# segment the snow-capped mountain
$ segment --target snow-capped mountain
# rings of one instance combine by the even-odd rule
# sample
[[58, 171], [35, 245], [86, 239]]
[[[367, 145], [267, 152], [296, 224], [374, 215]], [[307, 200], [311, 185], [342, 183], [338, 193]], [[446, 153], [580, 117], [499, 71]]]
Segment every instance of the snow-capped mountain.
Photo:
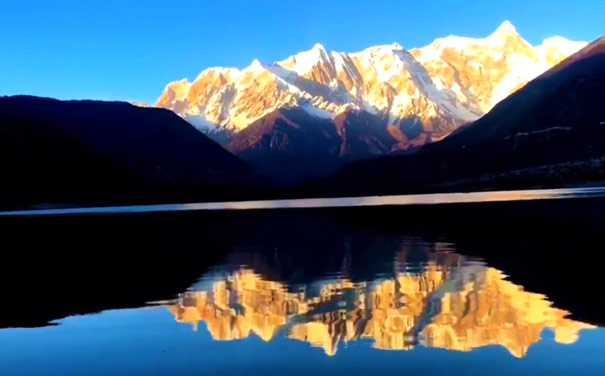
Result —
[[414, 154], [384, 157], [352, 163], [318, 185], [317, 198], [337, 192], [341, 196], [359, 196], [408, 192], [446, 191], [474, 191], [488, 189], [525, 189], [548, 186], [592, 184], [602, 180], [605, 166], [605, 71], [605, 36], [599, 38], [534, 79], [502, 101], [478, 120], [439, 142], [427, 145]]
[[476, 119], [489, 110], [498, 102], [544, 71], [584, 46], [585, 42], [573, 42], [560, 37], [547, 38], [541, 45], [533, 47], [519, 36], [511, 22], [505, 21], [497, 30], [486, 38], [476, 39], [453, 36], [438, 39], [426, 47], [406, 50], [397, 44], [372, 47], [357, 53], [330, 52], [318, 43], [313, 48], [272, 64], [265, 64], [256, 60], [248, 67], [242, 70], [231, 68], [211, 68], [204, 70], [192, 83], [185, 79], [169, 83], [155, 105], [173, 110], [199, 128], [212, 129], [216, 127], [235, 132], [241, 131], [260, 118], [278, 109], [286, 107], [300, 107], [317, 117], [330, 118], [349, 109], [360, 109], [372, 113], [388, 116], [390, 124], [397, 125], [411, 116], [421, 122], [424, 131], [432, 140], [441, 138], [462, 124]]
[[192, 82], [185, 80], [170, 82], [155, 105], [173, 110], [227, 149], [279, 179], [297, 181], [303, 177], [312, 178], [334, 170], [345, 161], [416, 149], [420, 146], [443, 138], [462, 125], [478, 119], [496, 104], [537, 76], [587, 44], [558, 37], [547, 38], [541, 45], [532, 46], [521, 37], [507, 20], [489, 36], [479, 39], [451, 36], [438, 39], [426, 47], [406, 50], [398, 44], [376, 46], [356, 53], [330, 52], [318, 43], [308, 50], [269, 65], [256, 60], [244, 70], [229, 68], [210, 68], [205, 70]]

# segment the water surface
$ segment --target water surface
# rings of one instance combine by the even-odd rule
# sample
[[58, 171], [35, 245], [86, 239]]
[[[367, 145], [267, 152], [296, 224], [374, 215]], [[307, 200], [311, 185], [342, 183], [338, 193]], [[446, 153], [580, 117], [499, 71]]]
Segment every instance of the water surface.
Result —
[[[141, 213], [115, 212], [104, 215], [0, 216], [3, 242], [0, 285], [4, 308], [0, 313], [0, 375], [8, 375], [240, 375], [419, 375], [601, 375], [605, 374], [602, 276], [605, 260], [602, 250], [602, 234], [605, 230], [605, 201], [597, 190], [548, 193], [549, 198], [447, 205], [391, 205], [302, 210], [234, 211], [195, 210]], [[539, 197], [535, 191], [523, 197]]]
[[338, 267], [329, 267], [317, 278], [295, 283], [296, 278], [275, 278], [284, 271], [266, 264], [267, 253], [236, 249], [224, 262], [209, 269], [188, 289], [167, 300], [152, 302], [140, 308], [108, 311], [56, 320], [55, 326], [33, 329], [0, 329], [0, 371], [5, 375], [174, 375], [225, 374], [229, 375], [388, 374], [463, 374], [467, 375], [544, 374], [558, 375], [571, 374], [579, 367], [587, 374], [601, 375], [605, 370], [605, 359], [601, 356], [605, 345], [605, 330], [591, 324], [570, 318], [568, 313], [542, 294], [526, 290], [483, 260], [460, 255], [451, 244], [399, 237], [384, 243], [392, 251], [391, 255], [360, 273], [354, 272], [345, 256]]
[[446, 193], [376, 196], [353, 197], [296, 199], [196, 203], [145, 205], [68, 208], [4, 211], [0, 211], [0, 215], [46, 215], [69, 214], [136, 213], [211, 210], [242, 210], [265, 209], [327, 208], [417, 205], [450, 204], [497, 202], [578, 198], [595, 198], [605, 196], [605, 187], [589, 187], [585, 188], [543, 189], [535, 190], [495, 191], [458, 193]]

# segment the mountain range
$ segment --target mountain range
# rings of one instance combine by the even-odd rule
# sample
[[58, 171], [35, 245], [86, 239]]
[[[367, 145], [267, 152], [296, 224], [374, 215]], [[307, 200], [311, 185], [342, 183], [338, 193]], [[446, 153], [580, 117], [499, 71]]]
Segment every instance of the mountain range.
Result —
[[490, 110], [499, 102], [537, 76], [587, 44], [558, 37], [547, 38], [538, 46], [532, 46], [519, 35], [513, 25], [506, 21], [486, 38], [476, 39], [453, 36], [438, 39], [426, 47], [406, 50], [397, 44], [372, 47], [357, 53], [344, 53], [327, 50], [318, 43], [311, 49], [270, 64], [255, 61], [243, 70], [232, 68], [210, 68], [205, 70], [192, 82], [181, 80], [168, 84], [155, 106], [171, 109], [230, 151], [263, 170], [276, 180], [297, 182], [329, 173], [345, 162], [393, 153], [410, 152], [425, 144], [440, 140], [463, 125], [475, 121]]
[[419, 191], [518, 188], [586, 184], [602, 182], [605, 170], [605, 62], [605, 37], [601, 37], [541, 75], [495, 106], [490, 112], [471, 124], [460, 129], [442, 141], [427, 145], [414, 154], [379, 158], [351, 163], [317, 186], [343, 194], [381, 193], [409, 191]]
[[[270, 66], [256, 62], [244, 71], [217, 69], [204, 71], [200, 77], [214, 77], [219, 81], [170, 84], [157, 104], [174, 110], [117, 102], [87, 101], [66, 101], [28, 96], [0, 97], [0, 172], [3, 177], [1, 205], [134, 203], [138, 202], [231, 200], [279, 197], [365, 195], [418, 192], [543, 187], [602, 183], [605, 169], [605, 36], [587, 44], [552, 37], [536, 48], [526, 43], [507, 22], [487, 38], [476, 40], [450, 36], [421, 49], [406, 51], [398, 46], [374, 47], [357, 54], [328, 53], [320, 46]], [[207, 97], [227, 101], [212, 125], [209, 113], [217, 104], [192, 104]], [[314, 99], [309, 97], [310, 92], [323, 94]]]

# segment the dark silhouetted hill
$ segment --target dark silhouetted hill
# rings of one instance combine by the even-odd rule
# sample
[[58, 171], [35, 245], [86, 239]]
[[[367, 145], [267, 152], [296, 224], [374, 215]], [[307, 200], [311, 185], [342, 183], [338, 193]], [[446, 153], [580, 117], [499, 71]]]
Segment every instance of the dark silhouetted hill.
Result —
[[4, 205], [16, 205], [46, 203], [102, 203], [172, 201], [193, 197], [208, 200], [240, 197], [259, 182], [252, 168], [210, 140], [172, 112], [164, 109], [142, 108], [121, 102], [81, 101], [64, 101], [28, 96], [0, 97], [0, 175], [2, 179], [2, 195], [0, 203]]

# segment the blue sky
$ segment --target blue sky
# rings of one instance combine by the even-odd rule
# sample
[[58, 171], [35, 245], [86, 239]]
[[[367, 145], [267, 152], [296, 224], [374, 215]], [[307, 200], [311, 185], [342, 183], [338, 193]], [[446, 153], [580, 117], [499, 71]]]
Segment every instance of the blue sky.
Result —
[[43, 0], [0, 0], [0, 95], [28, 94], [63, 98], [81, 98], [135, 100], [154, 102], [169, 81], [184, 78], [194, 79], [200, 71], [209, 66], [224, 66], [245, 67], [255, 58], [268, 62], [282, 59], [296, 52], [308, 49], [318, 42], [333, 50], [352, 52], [377, 44], [400, 43], [405, 49], [426, 45], [436, 38], [452, 34], [474, 37], [488, 36], [503, 20], [510, 20], [524, 38], [534, 45], [548, 36], [559, 35], [575, 40], [592, 40], [605, 33], [605, 0], [599, 0], [446, 0], [303, 0], [233, 0], [207, 1], [153, 0], [141, 1], [107, 0], [63, 1]]

